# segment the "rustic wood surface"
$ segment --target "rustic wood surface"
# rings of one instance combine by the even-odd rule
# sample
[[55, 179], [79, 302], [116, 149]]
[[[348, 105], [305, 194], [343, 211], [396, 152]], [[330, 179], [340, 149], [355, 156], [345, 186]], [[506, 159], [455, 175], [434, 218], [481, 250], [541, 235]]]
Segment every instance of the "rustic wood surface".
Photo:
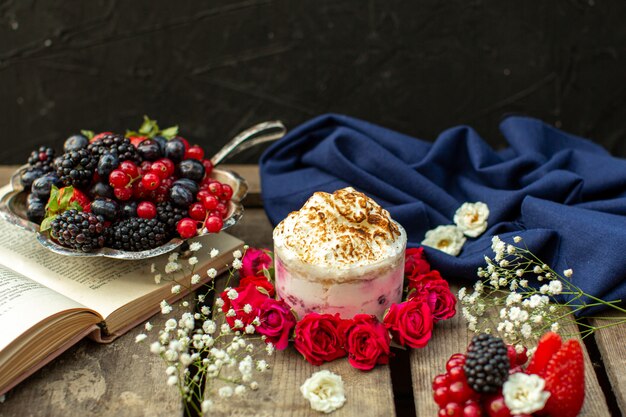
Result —
[[[159, 358], [148, 353], [147, 346], [135, 343], [134, 338], [142, 329], [137, 328], [110, 345], [99, 345], [88, 340], [82, 341], [7, 394], [5, 402], [0, 405], [0, 417], [17, 415], [38, 416], [74, 416], [93, 415], [160, 416], [183, 415], [183, 409], [176, 390], [165, 385], [164, 367]], [[453, 319], [438, 324], [431, 342], [426, 348], [409, 352], [411, 380], [404, 381], [396, 374], [407, 371], [382, 366], [369, 373], [362, 373], [351, 368], [345, 359], [322, 366], [341, 375], [346, 383], [347, 399], [345, 407], [332, 415], [343, 416], [435, 416], [437, 412], [430, 385], [433, 377], [444, 370], [446, 360], [451, 354], [465, 350], [471, 336], [459, 314]], [[299, 392], [299, 385], [319, 368], [311, 366], [291, 347], [283, 352], [277, 352], [270, 360], [272, 369], [258, 381], [262, 389], [226, 406], [218, 406], [214, 415], [249, 416], [315, 416]], [[600, 331], [585, 341], [591, 350], [585, 352], [587, 395], [581, 416], [626, 415], [626, 357], [625, 353], [626, 325]], [[257, 166], [224, 166], [238, 172], [249, 181], [250, 191], [246, 202], [246, 213], [241, 222], [228, 231], [253, 246], [271, 247], [271, 226], [261, 207], [260, 185]], [[0, 181], [5, 184], [15, 167], [0, 167]], [[406, 394], [416, 408], [396, 408]], [[165, 318], [158, 316], [151, 321], [158, 327], [163, 325]], [[408, 392], [404, 384], [412, 384], [413, 390]], [[603, 322], [593, 321], [597, 326]]]

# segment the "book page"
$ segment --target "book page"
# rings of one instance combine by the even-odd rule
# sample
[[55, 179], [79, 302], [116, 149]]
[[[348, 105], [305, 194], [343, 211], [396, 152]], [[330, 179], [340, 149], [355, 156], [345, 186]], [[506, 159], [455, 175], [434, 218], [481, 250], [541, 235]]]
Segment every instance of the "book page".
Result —
[[[72, 257], [56, 254], [44, 248], [38, 243], [34, 234], [11, 224], [0, 218], [0, 264], [17, 272], [96, 311], [105, 318], [114, 311], [128, 303], [162, 287], [172, 285], [166, 281], [156, 285], [151, 268], [153, 262], [158, 270], [163, 271], [167, 260], [167, 255], [140, 261], [121, 260], [99, 257]], [[197, 238], [203, 245], [202, 252], [206, 253], [213, 248], [220, 250], [237, 246], [232, 243], [241, 241], [223, 232], [216, 235], [210, 235]]]
[[4, 267], [0, 265], [0, 351], [6, 348], [9, 344], [38, 323], [53, 315], [66, 310], [84, 307], [74, 301]]

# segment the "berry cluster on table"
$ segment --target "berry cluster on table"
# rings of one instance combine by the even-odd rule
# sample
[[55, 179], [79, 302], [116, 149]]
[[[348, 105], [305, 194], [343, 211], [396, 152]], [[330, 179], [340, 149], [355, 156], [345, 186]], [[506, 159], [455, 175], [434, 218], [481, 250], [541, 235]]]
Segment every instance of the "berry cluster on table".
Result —
[[187, 239], [199, 234], [220, 232], [228, 215], [233, 189], [229, 184], [222, 183], [212, 177], [213, 165], [199, 145], [192, 145], [178, 133], [177, 126], [160, 130], [156, 121], [146, 118], [137, 132], [128, 131], [124, 134], [110, 132], [94, 133], [88, 130], [71, 136], [64, 142], [63, 153], [58, 156], [52, 147], [42, 146], [33, 151], [28, 158], [26, 169], [21, 172], [20, 183], [28, 193], [26, 214], [29, 220], [40, 225], [40, 231], [48, 231], [51, 238], [60, 245], [83, 252], [88, 252], [106, 247], [128, 251], [143, 251], [159, 247], [175, 237]]

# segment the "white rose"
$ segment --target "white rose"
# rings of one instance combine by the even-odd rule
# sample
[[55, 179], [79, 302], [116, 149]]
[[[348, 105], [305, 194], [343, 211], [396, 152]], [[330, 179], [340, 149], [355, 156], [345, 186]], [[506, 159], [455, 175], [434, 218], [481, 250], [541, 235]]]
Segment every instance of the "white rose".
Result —
[[529, 375], [524, 373], [515, 373], [510, 375], [508, 380], [504, 383], [502, 392], [504, 397], [505, 403], [513, 415], [518, 414], [530, 414], [543, 409], [547, 401], [550, 396], [550, 392], [544, 391], [545, 383], [544, 379], [534, 374]]
[[305, 398], [309, 400], [311, 408], [319, 412], [329, 413], [343, 406], [346, 400], [344, 392], [344, 385], [341, 377], [327, 370], [323, 370], [315, 373], [309, 378], [304, 383], [300, 388], [300, 390]]
[[487, 228], [487, 219], [489, 215], [489, 207], [484, 203], [480, 202], [472, 203], [466, 202], [457, 210], [454, 216], [454, 222], [461, 231], [468, 237], [477, 237], [483, 233]]
[[453, 256], [457, 256], [460, 252], [466, 240], [461, 230], [455, 226], [451, 225], [447, 225], [445, 226], [439, 226], [436, 228], [427, 232], [424, 239], [421, 243], [426, 246], [432, 247]]

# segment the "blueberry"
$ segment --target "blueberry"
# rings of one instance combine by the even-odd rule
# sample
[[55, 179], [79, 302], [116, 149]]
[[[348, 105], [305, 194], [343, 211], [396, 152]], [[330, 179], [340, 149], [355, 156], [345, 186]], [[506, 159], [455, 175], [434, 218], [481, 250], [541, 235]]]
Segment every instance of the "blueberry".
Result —
[[24, 189], [29, 189], [34, 181], [39, 178], [43, 176], [44, 174], [43, 170], [38, 168], [34, 168], [26, 170], [22, 173], [20, 177], [20, 181]]
[[37, 223], [41, 223], [41, 222], [45, 216], [45, 209], [46, 203], [42, 201], [37, 199], [33, 199], [33, 200], [29, 202], [27, 209], [27, 216], [30, 221]]
[[186, 178], [180, 178], [173, 183], [173, 185], [179, 185], [191, 191], [194, 196], [198, 193], [199, 189], [199, 188], [198, 184], [194, 181], [190, 179]]
[[98, 174], [103, 178], [108, 178], [109, 174], [115, 169], [119, 166], [119, 160], [117, 155], [110, 153], [106, 153], [99, 158], [97, 169]]
[[46, 201], [42, 200], [38, 197], [35, 195], [31, 193], [29, 193], [27, 197], [27, 205], [29, 205], [32, 203], [43, 203], [44, 205], [47, 203], [47, 199]]
[[91, 210], [94, 214], [103, 216], [107, 220], [114, 220], [118, 214], [119, 206], [117, 202], [111, 199], [107, 198], [97, 198], [91, 202]]
[[178, 167], [181, 177], [190, 179], [194, 181], [199, 182], [204, 178], [205, 173], [205, 169], [201, 162], [195, 159], [187, 159], [180, 162]]
[[42, 200], [48, 200], [53, 185], [58, 187], [62, 184], [56, 173], [51, 173], [37, 179], [33, 182], [31, 187], [31, 191], [34, 195]]
[[95, 182], [89, 190], [89, 194], [92, 199], [99, 197], [106, 198], [114, 198], [114, 192], [112, 187], [108, 184], [101, 182]]
[[153, 161], [162, 157], [162, 151], [159, 143], [152, 139], [146, 139], [137, 146], [137, 150], [142, 158], [143, 160]]
[[165, 137], [161, 136], [155, 136], [153, 139], [159, 146], [162, 154], [164, 154], [166, 145], [168, 142], [168, 141]]
[[137, 217], [137, 210], [138, 202], [134, 201], [129, 201], [124, 203], [123, 203], [121, 207], [121, 217], [126, 219], [128, 218], [132, 218]]
[[71, 136], [64, 142], [64, 152], [75, 151], [81, 149], [88, 147], [89, 141], [84, 135], [80, 134], [75, 135]]
[[185, 146], [183, 142], [175, 138], [168, 141], [165, 146], [165, 156], [171, 160], [175, 163], [180, 162], [184, 158], [185, 150]]
[[187, 208], [194, 200], [194, 196], [192, 192], [188, 189], [180, 185], [173, 185], [169, 192], [170, 199], [176, 206]]

